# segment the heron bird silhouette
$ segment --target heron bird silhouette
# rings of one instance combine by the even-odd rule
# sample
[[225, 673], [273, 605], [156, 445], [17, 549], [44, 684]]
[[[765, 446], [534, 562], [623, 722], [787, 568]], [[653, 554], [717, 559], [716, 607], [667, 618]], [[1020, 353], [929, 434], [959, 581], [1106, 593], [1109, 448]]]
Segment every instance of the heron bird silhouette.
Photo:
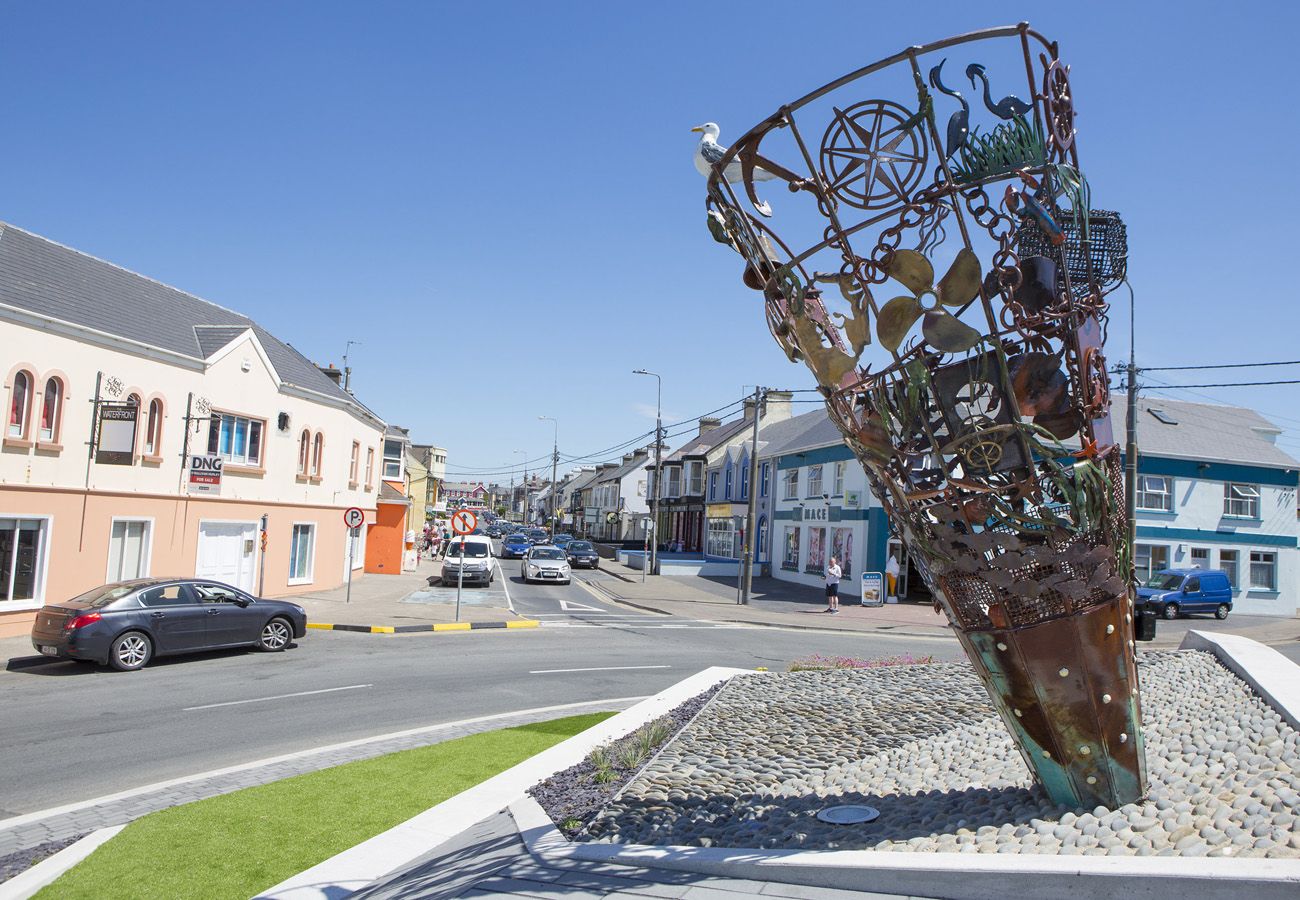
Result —
[[946, 157], [951, 157], [965, 142], [969, 133], [969, 121], [970, 109], [969, 104], [961, 93], [947, 87], [942, 81], [941, 70], [946, 58], [930, 70], [929, 77], [931, 86], [942, 93], [955, 98], [960, 102], [961, 108], [953, 113], [948, 122], [946, 140]]
[[974, 88], [977, 79], [981, 80], [983, 87], [983, 100], [986, 107], [995, 115], [1004, 120], [1011, 120], [1018, 116], [1022, 116], [1032, 110], [1032, 105], [1021, 100], [1013, 95], [1008, 95], [994, 104], [991, 97], [989, 81], [985, 72], [985, 67], [978, 63], [971, 63], [966, 70], [966, 74]]

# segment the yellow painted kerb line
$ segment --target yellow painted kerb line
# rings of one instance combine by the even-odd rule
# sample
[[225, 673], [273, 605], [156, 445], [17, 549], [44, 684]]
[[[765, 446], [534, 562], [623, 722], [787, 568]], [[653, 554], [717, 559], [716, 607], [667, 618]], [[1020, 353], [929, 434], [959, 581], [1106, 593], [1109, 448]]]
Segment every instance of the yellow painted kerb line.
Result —
[[464, 631], [471, 630], [471, 624], [467, 622], [463, 623], [439, 623], [432, 626], [433, 631], [437, 632], [450, 631]]
[[329, 630], [333, 630], [333, 625], [326, 623], [308, 623], [306, 627], [310, 629]]

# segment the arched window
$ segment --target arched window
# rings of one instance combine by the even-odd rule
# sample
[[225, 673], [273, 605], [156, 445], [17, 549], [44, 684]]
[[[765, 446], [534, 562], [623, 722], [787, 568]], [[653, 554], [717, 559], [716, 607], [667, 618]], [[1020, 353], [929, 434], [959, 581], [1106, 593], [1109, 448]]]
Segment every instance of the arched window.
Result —
[[318, 432], [314, 438], [313, 451], [311, 469], [311, 475], [315, 477], [319, 476], [322, 470], [323, 440], [323, 434]]
[[309, 453], [311, 443], [310, 432], [304, 429], [300, 437], [298, 468], [299, 475], [307, 475]]
[[149, 402], [146, 424], [145, 441], [145, 456], [159, 456], [161, 451], [161, 434], [163, 414], [163, 407], [161, 399], [155, 398]]
[[61, 421], [61, 411], [63, 396], [63, 388], [61, 380], [56, 377], [50, 377], [45, 384], [41, 415], [39, 440], [52, 443], [56, 441], [59, 433]]
[[33, 384], [31, 375], [23, 370], [14, 374], [11, 389], [10, 408], [6, 436], [21, 439], [25, 437], [28, 431], [31, 408]]

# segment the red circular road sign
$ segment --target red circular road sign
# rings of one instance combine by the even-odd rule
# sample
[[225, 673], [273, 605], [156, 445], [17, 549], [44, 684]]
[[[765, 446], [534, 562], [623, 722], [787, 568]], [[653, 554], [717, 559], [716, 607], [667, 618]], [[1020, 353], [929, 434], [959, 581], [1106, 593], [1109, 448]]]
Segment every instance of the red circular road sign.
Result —
[[475, 513], [468, 510], [461, 510], [453, 514], [451, 521], [452, 530], [457, 534], [462, 536], [470, 534], [477, 526], [478, 521]]
[[355, 507], [350, 507], [344, 511], [343, 517], [346, 527], [351, 528], [357, 528], [364, 524], [365, 516], [364, 512], [361, 508]]

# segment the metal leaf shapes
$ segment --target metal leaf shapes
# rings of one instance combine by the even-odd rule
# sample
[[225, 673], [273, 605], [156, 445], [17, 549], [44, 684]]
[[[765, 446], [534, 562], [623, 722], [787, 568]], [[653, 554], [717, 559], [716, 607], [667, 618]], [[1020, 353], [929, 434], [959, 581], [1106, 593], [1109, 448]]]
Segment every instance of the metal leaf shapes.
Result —
[[922, 334], [930, 345], [944, 352], [961, 352], [972, 349], [981, 339], [980, 333], [959, 320], [944, 307], [963, 307], [978, 295], [981, 278], [980, 264], [974, 252], [963, 247], [936, 288], [933, 266], [923, 254], [912, 250], [898, 250], [885, 268], [887, 274], [913, 292], [912, 296], [900, 296], [891, 300], [881, 309], [877, 322], [877, 334], [883, 346], [892, 351], [897, 351], [908, 331], [923, 317]]

